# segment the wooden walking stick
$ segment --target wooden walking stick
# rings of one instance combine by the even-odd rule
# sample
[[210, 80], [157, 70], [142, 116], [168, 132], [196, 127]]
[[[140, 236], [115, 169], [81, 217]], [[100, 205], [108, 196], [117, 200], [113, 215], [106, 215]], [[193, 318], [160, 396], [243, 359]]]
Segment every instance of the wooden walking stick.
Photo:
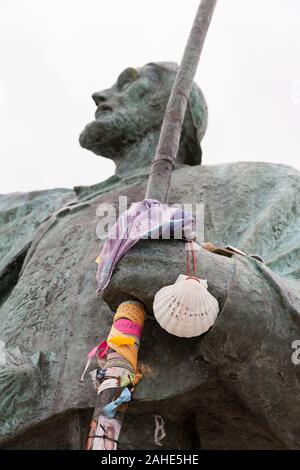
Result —
[[197, 68], [203, 46], [217, 0], [202, 0], [200, 4], [188, 39], [183, 56], [169, 99], [163, 121], [159, 140], [155, 156], [153, 160], [146, 193], [146, 198], [158, 199], [162, 203], [166, 202], [171, 178], [171, 174], [174, 167], [181, 134], [182, 125], [194, 78]]
[[[137, 367], [137, 359], [140, 337], [144, 320], [144, 307], [138, 302], [127, 301], [121, 304], [118, 308], [106, 346], [107, 358], [103, 369], [98, 369], [98, 392], [95, 410], [87, 442], [86, 449], [91, 450], [117, 450], [117, 444], [126, 407], [134, 387], [139, 378]], [[171, 178], [171, 174], [174, 167], [181, 133], [181, 129], [193, 81], [207, 32], [217, 0], [202, 0], [198, 9], [183, 56], [170, 96], [163, 121], [157, 150], [151, 167], [146, 194], [146, 198], [156, 199], [163, 203], [166, 202]], [[132, 334], [124, 326], [126, 322], [135, 330]], [[115, 323], [123, 319], [123, 328]], [[95, 351], [97, 355], [102, 354], [101, 348]], [[120, 330], [116, 327], [120, 327], [122, 332], [118, 334]]]
[[139, 342], [144, 322], [145, 311], [141, 303], [133, 301], [130, 301], [121, 303], [114, 317], [113, 324], [108, 339], [107, 359], [103, 368], [97, 370], [99, 377], [94, 378], [99, 381], [97, 398], [93, 417], [86, 446], [86, 450], [116, 450], [120, 431], [125, 410], [134, 388], [140, 377], [137, 367], [137, 361], [139, 346]]

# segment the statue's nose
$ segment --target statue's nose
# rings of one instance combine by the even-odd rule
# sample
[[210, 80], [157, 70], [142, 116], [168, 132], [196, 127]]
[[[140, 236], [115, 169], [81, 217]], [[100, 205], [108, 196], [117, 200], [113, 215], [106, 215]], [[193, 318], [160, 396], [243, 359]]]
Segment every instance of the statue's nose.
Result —
[[102, 103], [106, 101], [107, 101], [108, 97], [102, 92], [96, 92], [92, 94], [92, 98], [97, 106], [98, 106]]

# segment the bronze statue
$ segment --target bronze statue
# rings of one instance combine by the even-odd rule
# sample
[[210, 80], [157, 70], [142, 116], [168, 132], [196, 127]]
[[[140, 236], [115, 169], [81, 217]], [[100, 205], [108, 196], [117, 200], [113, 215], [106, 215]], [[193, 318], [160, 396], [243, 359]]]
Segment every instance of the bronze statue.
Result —
[[[299, 259], [300, 173], [288, 166], [263, 163], [238, 163], [210, 166], [201, 165], [201, 141], [207, 125], [207, 111], [205, 101], [198, 87], [194, 85], [182, 135], [177, 169], [173, 172], [169, 203], [205, 203], [205, 238], [217, 245], [231, 244], [248, 253], [258, 253], [265, 259], [266, 265], [238, 255], [228, 258], [202, 250], [198, 254], [198, 275], [207, 279], [212, 293], [219, 301], [221, 312], [215, 326], [204, 335], [191, 340], [180, 339], [168, 334], [159, 327], [151, 315], [153, 297], [159, 288], [173, 282], [185, 268], [184, 243], [173, 240], [145, 240], [138, 243], [119, 264], [104, 297], [112, 308], [129, 297], [142, 301], [149, 313], [140, 354], [143, 376], [125, 420], [121, 438], [121, 448], [161, 449], [165, 448], [248, 449], [299, 448], [299, 367], [292, 360], [294, 341], [300, 339]], [[139, 69], [126, 69], [112, 88], [92, 95], [97, 105], [96, 118], [80, 135], [81, 145], [116, 162], [116, 176], [89, 188], [75, 188], [76, 193], [37, 228], [15, 287], [3, 301], [0, 312], [0, 338], [2, 342], [0, 370], [0, 436], [2, 448], [80, 448], [84, 442], [94, 401], [92, 383], [78, 384], [86, 354], [99, 339], [105, 338], [113, 315], [107, 304], [95, 294], [95, 258], [102, 247], [96, 236], [97, 208], [103, 202], [117, 204], [118, 196], [126, 194], [131, 202], [143, 198], [149, 167], [156, 145], [165, 106], [175, 73], [174, 64], [147, 64]], [[21, 354], [26, 365], [27, 375], [7, 365], [5, 358]], [[165, 437], [158, 447], [154, 437], [155, 416], [160, 416], [165, 423]], [[11, 385], [9, 395], [4, 384], [9, 373]], [[7, 399], [13, 406], [13, 413], [6, 407]], [[143, 427], [143, 437], [138, 430]]]

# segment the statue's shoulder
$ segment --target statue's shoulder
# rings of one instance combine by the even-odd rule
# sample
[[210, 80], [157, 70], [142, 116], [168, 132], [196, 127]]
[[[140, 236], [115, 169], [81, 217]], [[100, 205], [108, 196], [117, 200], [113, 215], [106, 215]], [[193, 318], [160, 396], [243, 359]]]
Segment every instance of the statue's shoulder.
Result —
[[2, 290], [6, 290], [11, 281], [10, 278], [14, 276], [14, 271], [17, 265], [22, 263], [28, 249], [33, 239], [37, 227], [53, 213], [73, 199], [76, 194], [70, 189], [59, 188], [55, 189], [27, 192], [18, 192], [0, 195], [0, 279], [5, 279], [0, 290], [0, 302], [1, 300]]
[[238, 162], [218, 165], [206, 165], [180, 168], [173, 173], [169, 202], [174, 203], [182, 202], [192, 204], [195, 212], [199, 207], [197, 222], [202, 223], [205, 240], [213, 242], [218, 245], [230, 244], [250, 254], [258, 254], [264, 258], [267, 264], [272, 270], [285, 277], [292, 279], [299, 279], [298, 255], [300, 247], [300, 172], [291, 166], [262, 162]]
[[263, 198], [269, 193], [275, 195], [275, 191], [290, 189], [299, 190], [300, 178], [300, 171], [291, 166], [280, 164], [264, 162], [233, 162], [224, 164], [210, 165], [185, 166], [176, 170], [172, 176], [173, 182], [173, 187], [180, 188], [190, 188], [190, 192], [196, 194], [205, 192], [213, 199], [219, 194], [221, 195], [232, 194], [232, 203], [234, 200], [234, 195], [238, 194], [246, 196], [253, 195], [259, 195]]

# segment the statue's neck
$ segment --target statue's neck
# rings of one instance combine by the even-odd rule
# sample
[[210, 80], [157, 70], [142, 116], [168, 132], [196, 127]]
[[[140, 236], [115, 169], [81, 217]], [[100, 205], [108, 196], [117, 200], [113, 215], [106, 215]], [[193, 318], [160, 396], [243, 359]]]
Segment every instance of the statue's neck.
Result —
[[114, 159], [116, 166], [116, 175], [122, 178], [133, 175], [144, 174], [149, 172], [151, 163], [154, 157], [160, 133], [155, 131], [144, 136], [141, 140], [130, 145], [127, 144]]

